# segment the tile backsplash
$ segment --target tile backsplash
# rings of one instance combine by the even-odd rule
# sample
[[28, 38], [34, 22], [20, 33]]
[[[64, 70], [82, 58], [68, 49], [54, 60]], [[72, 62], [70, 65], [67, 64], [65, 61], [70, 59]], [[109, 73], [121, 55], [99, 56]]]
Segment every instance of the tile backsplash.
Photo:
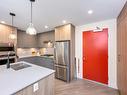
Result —
[[42, 48], [39, 50], [41, 55], [50, 54], [50, 55], [54, 55], [54, 48]]
[[22, 48], [18, 48], [17, 51], [17, 55], [20, 57], [18, 58], [32, 56], [43, 55], [47, 54], [54, 55], [54, 48], [43, 48], [39, 49], [35, 48], [27, 48], [29, 49]]
[[17, 51], [17, 55], [20, 57], [24, 57], [36, 55], [38, 51], [38, 49], [34, 48], [25, 49], [23, 48], [18, 48]]

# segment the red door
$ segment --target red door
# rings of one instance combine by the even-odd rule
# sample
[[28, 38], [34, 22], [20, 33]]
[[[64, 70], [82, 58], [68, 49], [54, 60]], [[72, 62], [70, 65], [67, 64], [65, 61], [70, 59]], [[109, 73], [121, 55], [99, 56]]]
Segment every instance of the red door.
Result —
[[106, 28], [105, 30], [104, 28], [102, 32], [95, 32], [89, 31], [83, 32], [83, 78], [95, 81], [106, 84], [108, 84], [108, 29]]

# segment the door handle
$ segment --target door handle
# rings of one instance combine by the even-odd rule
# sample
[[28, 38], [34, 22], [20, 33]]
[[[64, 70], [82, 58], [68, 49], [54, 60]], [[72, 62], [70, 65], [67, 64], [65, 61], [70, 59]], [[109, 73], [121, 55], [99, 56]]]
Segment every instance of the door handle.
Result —
[[83, 57], [83, 61], [87, 60], [85, 59], [87, 58]]
[[120, 57], [121, 57], [119, 53], [117, 57], [118, 62], [120, 62]]

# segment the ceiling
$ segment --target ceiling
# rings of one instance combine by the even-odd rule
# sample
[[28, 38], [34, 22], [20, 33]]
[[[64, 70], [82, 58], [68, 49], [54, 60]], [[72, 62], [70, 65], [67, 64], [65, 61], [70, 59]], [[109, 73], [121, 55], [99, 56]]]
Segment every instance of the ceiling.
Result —
[[[67, 22], [72, 23], [77, 26], [85, 24], [103, 20], [114, 18], [116, 18], [124, 5], [126, 1], [127, 0], [36, 0], [36, 1], [33, 5], [33, 22], [38, 32], [43, 32], [51, 30], [56, 26], [60, 25], [62, 24], [62, 20], [66, 20]], [[16, 16], [14, 19], [14, 25], [20, 29], [24, 30], [28, 27], [30, 20], [30, 1], [28, 0], [0, 0], [0, 21], [4, 21], [8, 24], [11, 24], [11, 17], [9, 14], [9, 12], [13, 12], [17, 15]], [[93, 14], [91, 15], [88, 14], [88, 10], [93, 10]], [[50, 27], [47, 29], [45, 29], [44, 26], [47, 25]]]

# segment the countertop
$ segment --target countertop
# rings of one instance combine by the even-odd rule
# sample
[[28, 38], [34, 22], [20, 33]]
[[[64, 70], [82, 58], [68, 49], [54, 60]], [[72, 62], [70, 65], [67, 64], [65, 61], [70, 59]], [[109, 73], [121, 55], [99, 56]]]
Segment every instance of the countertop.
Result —
[[6, 70], [6, 65], [4, 65], [0, 66], [0, 95], [11, 95], [28, 86], [42, 79], [51, 74], [55, 72], [56, 71], [46, 68], [42, 67], [28, 63], [26, 62], [22, 61], [20, 62], [15, 63], [13, 64], [22, 63], [22, 62], [30, 65], [32, 66], [27, 68], [26, 68], [16, 71], [11, 68], [7, 69]]

